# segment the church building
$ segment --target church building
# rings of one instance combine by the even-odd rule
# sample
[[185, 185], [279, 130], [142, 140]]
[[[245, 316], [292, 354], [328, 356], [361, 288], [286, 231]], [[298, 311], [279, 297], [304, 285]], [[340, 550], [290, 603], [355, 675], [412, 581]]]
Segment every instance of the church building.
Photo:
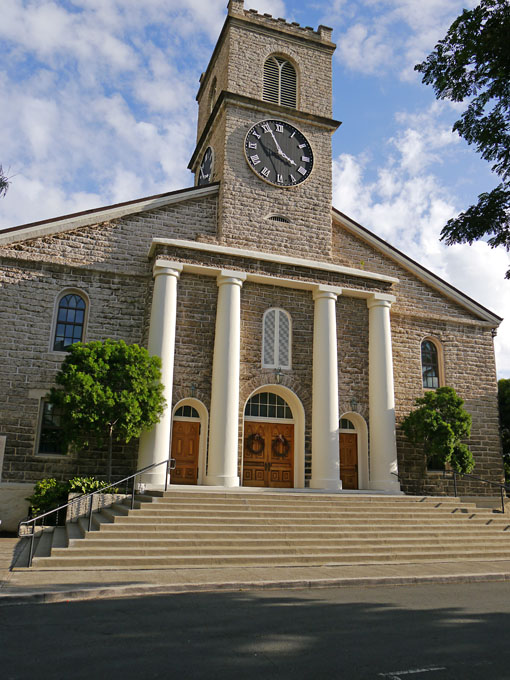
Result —
[[[463, 399], [473, 419], [471, 442], [478, 476], [499, 482], [502, 477], [493, 338], [502, 319], [414, 261], [332, 206], [332, 136], [340, 125], [332, 112], [332, 29], [320, 25], [317, 30], [244, 8], [243, 0], [229, 0], [227, 18], [199, 86], [197, 142], [188, 167], [196, 178], [193, 187], [0, 231], [0, 471], [0, 510], [29, 494], [35, 480], [104, 473], [106, 452], [61, 451], [58, 435], [59, 417], [46, 398], [70, 344], [110, 338], [143, 345], [162, 358], [162, 380], [168, 405], [160, 422], [136, 442], [114, 449], [114, 474], [118, 478], [171, 455], [177, 460], [171, 484], [367, 491], [444, 494], [449, 488], [440, 471], [428, 470], [423, 454], [409, 446], [398, 425], [424, 391], [449, 384]], [[145, 476], [148, 488], [163, 487], [164, 465]], [[479, 495], [488, 493], [482, 484], [462, 482], [464, 492]]]

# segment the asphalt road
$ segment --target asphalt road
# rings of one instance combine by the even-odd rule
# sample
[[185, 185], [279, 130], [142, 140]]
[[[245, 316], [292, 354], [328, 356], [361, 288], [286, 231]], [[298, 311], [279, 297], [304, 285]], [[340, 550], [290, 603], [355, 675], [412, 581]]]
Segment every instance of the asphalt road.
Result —
[[5, 606], [0, 609], [0, 680], [27, 680], [103, 678], [118, 680], [161, 678], [196, 679], [307, 679], [472, 680], [510, 680], [510, 583], [485, 583], [479, 584], [315, 589], [178, 595], [37, 605]]

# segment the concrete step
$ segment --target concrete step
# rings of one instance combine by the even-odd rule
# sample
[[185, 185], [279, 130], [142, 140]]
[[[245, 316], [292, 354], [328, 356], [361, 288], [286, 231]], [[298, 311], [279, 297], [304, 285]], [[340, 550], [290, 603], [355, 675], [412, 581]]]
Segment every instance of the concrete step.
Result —
[[[510, 536], [506, 536], [499, 530], [488, 532], [486, 528], [474, 529], [466, 526], [445, 529], [430, 527], [421, 527], [414, 530], [398, 529], [382, 529], [375, 531], [370, 527], [362, 527], [355, 529], [343, 529], [333, 528], [326, 531], [321, 530], [305, 531], [300, 528], [278, 527], [273, 527], [271, 533], [276, 541], [281, 538], [326, 539], [348, 539], [357, 537], [368, 540], [377, 538], [398, 539], [434, 540], [440, 538], [466, 540], [483, 540], [501, 536], [502, 540], [510, 540]], [[142, 525], [137, 530], [136, 525], [127, 524], [111, 526], [111, 530], [93, 531], [87, 534], [87, 540], [109, 541], [114, 540], [152, 540], [156, 537], [163, 540], [170, 539], [179, 539], [208, 540], [228, 536], [235, 537], [239, 536], [256, 540], [266, 538], [269, 534], [263, 526], [248, 530], [242, 526], [237, 526], [234, 531], [230, 526], [227, 532], [221, 523], [206, 531], [200, 524], [190, 530], [181, 527], [169, 528], [163, 528], [153, 527], [150, 531]]]
[[[424, 545], [423, 538], [370, 537], [332, 538], [310, 538], [282, 536], [277, 538], [243, 537], [236, 539], [224, 535], [213, 539], [187, 538], [142, 538], [130, 539], [114, 537], [108, 541], [90, 537], [87, 541], [78, 540], [71, 543], [72, 550], [86, 550], [92, 554], [92, 551], [124, 550], [135, 555], [147, 549], [153, 550], [197, 552], [202, 551], [213, 552], [211, 551], [258, 549], [265, 551], [278, 551], [284, 547], [305, 551], [327, 549], [341, 550], [366, 548], [368, 544], [374, 549], [386, 548], [391, 545], [395, 549], [406, 548], [410, 551], [417, 549], [423, 551], [430, 549], [436, 550], [445, 548], [449, 550], [471, 548], [492, 550], [496, 548], [510, 552], [510, 541], [502, 536], [480, 537], [476, 539], [438, 536], [431, 541], [429, 546]], [[66, 550], [68, 545], [57, 547], [54, 542], [53, 547]]]
[[55, 527], [44, 527], [41, 531], [39, 535], [36, 539], [34, 545], [34, 557], [46, 557], [50, 555], [51, 551], [53, 538], [53, 534], [55, 530]]
[[440, 552], [415, 553], [410, 556], [406, 551], [400, 552], [388, 550], [377, 554], [372, 552], [358, 553], [293, 555], [273, 553], [270, 557], [266, 555], [221, 555], [195, 556], [183, 555], [133, 556], [127, 555], [115, 556], [110, 554], [106, 556], [81, 556], [43, 557], [34, 559], [34, 566], [40, 568], [85, 568], [106, 569], [117, 568], [150, 569], [173, 568], [207, 568], [217, 566], [263, 566], [274, 567], [279, 566], [369, 564], [460, 561], [479, 560], [508, 560], [508, 553], [495, 551], [488, 553], [484, 551]]
[[34, 562], [34, 568], [135, 569], [187, 568], [219, 566], [267, 566], [448, 561], [478, 559], [490, 560], [510, 559], [510, 518], [451, 498], [399, 497], [376, 495], [360, 495], [220, 492], [172, 490], [166, 493], [141, 495], [135, 498], [135, 509], [130, 509], [130, 498], [94, 513], [90, 532], [87, 517], [65, 527], [41, 533]]
[[255, 526], [297, 526], [301, 528], [323, 526], [330, 528], [346, 526], [356, 527], [369, 525], [374, 527], [395, 526], [418, 527], [424, 525], [427, 520], [433, 520], [434, 524], [446, 526], [456, 526], [460, 525], [483, 526], [493, 525], [503, 527], [510, 527], [510, 520], [503, 520], [464, 515], [452, 516], [439, 516], [430, 518], [416, 517], [411, 518], [399, 516], [387, 518], [360, 518], [360, 516], [339, 518], [331, 517], [303, 517], [261, 516], [257, 513], [249, 514], [245, 517], [233, 516], [218, 516], [212, 513], [205, 515], [181, 516], [156, 514], [152, 515], [141, 514], [143, 511], [133, 511], [128, 515], [112, 515], [108, 510], [102, 511], [110, 518], [116, 527], [125, 524], [152, 525], [157, 526], [200, 525], [205, 527], [221, 522], [225, 527], [234, 525]]

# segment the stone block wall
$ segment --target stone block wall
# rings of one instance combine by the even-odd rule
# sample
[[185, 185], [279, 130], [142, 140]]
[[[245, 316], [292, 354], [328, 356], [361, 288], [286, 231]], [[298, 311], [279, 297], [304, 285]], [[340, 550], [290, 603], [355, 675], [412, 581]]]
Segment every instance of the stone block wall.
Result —
[[[443, 350], [444, 384], [453, 387], [465, 403], [466, 410], [471, 414], [473, 422], [469, 445], [475, 457], [476, 467], [473, 474], [500, 484], [503, 479], [497, 398], [497, 388], [492, 329], [459, 304], [436, 291], [394, 261], [336, 224], [334, 230], [334, 261], [347, 266], [360, 267], [398, 277], [399, 283], [393, 286], [397, 301], [392, 305], [391, 314], [399, 468], [403, 491], [415, 493], [452, 493], [452, 483], [437, 472], [427, 471], [423, 452], [412, 448], [398, 427], [403, 418], [413, 409], [416, 398], [423, 396], [421, 369], [421, 343], [424, 338], [430, 336], [438, 340]], [[459, 492], [465, 494], [497, 495], [499, 489], [466, 479], [459, 482]]]
[[[230, 106], [225, 115], [226, 121], [223, 176], [220, 191], [220, 203], [222, 207], [220, 221], [220, 242], [229, 245], [316, 259], [328, 259], [331, 252], [331, 146], [329, 134], [311, 124], [296, 124], [310, 142], [314, 155], [314, 168], [309, 178], [299, 185], [287, 188], [275, 187], [260, 179], [250, 168], [244, 154], [245, 137], [251, 126], [265, 117], [263, 113], [258, 114], [248, 109]], [[265, 218], [276, 214], [287, 218], [290, 223], [273, 222]]]
[[215, 78], [217, 95], [223, 90], [261, 100], [263, 91], [263, 70], [266, 59], [273, 54], [289, 59], [296, 69], [298, 85], [298, 109], [319, 116], [332, 117], [332, 56], [335, 46], [330, 42], [331, 32], [321, 27], [318, 31], [279, 19], [252, 11], [242, 10], [231, 12], [234, 21], [228, 20], [214, 54], [201, 82], [197, 98], [199, 105], [197, 141], [202, 134], [210, 114], [211, 90]]

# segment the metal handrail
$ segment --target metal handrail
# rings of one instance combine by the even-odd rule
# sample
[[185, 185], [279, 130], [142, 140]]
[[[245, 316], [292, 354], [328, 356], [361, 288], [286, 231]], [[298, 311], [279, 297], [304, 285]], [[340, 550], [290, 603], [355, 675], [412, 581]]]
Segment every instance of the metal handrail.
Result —
[[[499, 487], [501, 500], [501, 512], [505, 514], [505, 492], [510, 492], [510, 485], [503, 484], [467, 473], [461, 473], [453, 469], [451, 470], [443, 470], [443, 478], [446, 479], [448, 472], [452, 474], [454, 485], [454, 497], [458, 497], [457, 478], [459, 476], [464, 476], [494, 486]], [[397, 477], [398, 481], [402, 481], [400, 476], [396, 473], [392, 472], [391, 474]]]
[[[166, 464], [165, 486], [163, 490], [167, 491], [168, 487], [169, 473], [170, 469], [175, 469], [175, 459], [169, 457], [169, 459], [149, 465], [122, 479], [94, 491], [77, 496], [66, 503], [54, 509], [41, 514], [33, 518], [22, 520], [18, 524], [18, 537], [23, 538], [30, 537], [31, 541], [30, 546], [28, 562], [28, 569], [32, 566], [34, 548], [35, 532], [35, 526], [37, 521], [50, 515], [57, 513], [61, 510], [66, 509], [74, 503], [78, 502], [90, 497], [90, 506], [88, 510], [88, 531], [91, 531], [93, 508], [94, 505], [92, 497], [98, 494], [103, 494], [106, 490], [133, 479], [131, 494], [131, 509], [134, 509], [135, 497], [135, 478], [161, 465]], [[31, 525], [31, 532], [20, 536], [21, 527]]]
[[501, 511], [504, 515], [505, 511], [505, 492], [510, 492], [510, 486], [496, 482], [467, 473], [462, 473], [455, 470], [447, 471], [445, 470], [443, 473], [443, 478], [446, 478], [447, 473], [451, 472], [453, 478], [454, 486], [454, 495], [456, 498], [458, 494], [457, 483], [457, 476], [468, 477], [474, 480], [478, 481], [494, 486], [499, 487], [500, 491], [501, 503]]

